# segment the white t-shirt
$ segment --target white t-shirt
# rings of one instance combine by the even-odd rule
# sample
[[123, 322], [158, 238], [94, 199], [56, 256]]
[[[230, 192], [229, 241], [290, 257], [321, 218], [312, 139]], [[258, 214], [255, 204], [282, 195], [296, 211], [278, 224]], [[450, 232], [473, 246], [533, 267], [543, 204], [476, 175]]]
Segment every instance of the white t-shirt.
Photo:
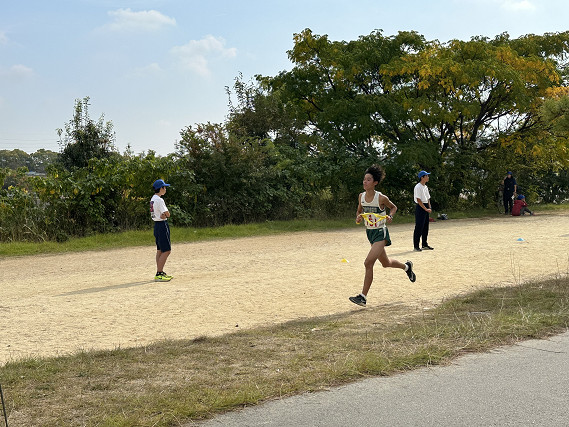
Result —
[[151, 199], [150, 204], [150, 209], [151, 217], [153, 221], [165, 221], [166, 219], [160, 217], [163, 213], [168, 211], [168, 210], [164, 201], [159, 195], [155, 194]]
[[427, 186], [419, 182], [414, 188], [414, 202], [417, 203], [417, 199], [419, 199], [425, 204], [429, 203], [430, 197], [429, 191]]

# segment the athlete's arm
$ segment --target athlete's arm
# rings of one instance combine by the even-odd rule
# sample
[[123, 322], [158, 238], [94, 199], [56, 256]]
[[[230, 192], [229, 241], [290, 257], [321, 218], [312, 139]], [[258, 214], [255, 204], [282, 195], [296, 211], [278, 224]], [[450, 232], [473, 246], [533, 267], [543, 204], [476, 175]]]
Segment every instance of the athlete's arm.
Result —
[[358, 206], [356, 214], [356, 223], [360, 223], [362, 219], [361, 214], [363, 212], [363, 208], [361, 202], [361, 193], [360, 196], [358, 198]]
[[379, 197], [378, 201], [380, 206], [382, 206], [382, 205], [388, 209], [389, 209], [389, 214], [387, 220], [387, 222], [391, 222], [397, 210], [397, 206], [391, 202], [387, 196], [383, 195]]

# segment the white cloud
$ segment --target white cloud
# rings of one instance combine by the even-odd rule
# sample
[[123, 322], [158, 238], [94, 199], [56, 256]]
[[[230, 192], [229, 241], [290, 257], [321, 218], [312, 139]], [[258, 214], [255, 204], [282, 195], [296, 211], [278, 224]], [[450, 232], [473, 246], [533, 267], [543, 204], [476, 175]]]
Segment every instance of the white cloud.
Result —
[[200, 40], [192, 40], [185, 45], [173, 47], [170, 52], [176, 56], [184, 68], [191, 70], [202, 76], [207, 76], [210, 74], [209, 65], [209, 60], [213, 58], [234, 58], [237, 54], [237, 48], [226, 48], [224, 39], [220, 37], [216, 37], [208, 35]]
[[116, 32], [149, 31], [155, 31], [160, 29], [165, 26], [176, 26], [176, 20], [165, 15], [155, 10], [140, 11], [138, 12], [133, 11], [129, 8], [125, 9], [120, 9], [108, 12], [108, 15], [112, 18], [112, 22], [104, 26], [103, 29]]
[[501, 3], [502, 8], [513, 11], [517, 12], [518, 11], [534, 11], [536, 8], [532, 1], [528, 0], [503, 0], [499, 2]]
[[8, 37], [7, 37], [5, 32], [4, 31], [0, 31], [0, 45], [4, 45], [8, 44]]
[[8, 80], [17, 81], [21, 81], [28, 78], [33, 77], [34, 73], [32, 69], [21, 64], [17, 64], [10, 67], [0, 67], [0, 77]]

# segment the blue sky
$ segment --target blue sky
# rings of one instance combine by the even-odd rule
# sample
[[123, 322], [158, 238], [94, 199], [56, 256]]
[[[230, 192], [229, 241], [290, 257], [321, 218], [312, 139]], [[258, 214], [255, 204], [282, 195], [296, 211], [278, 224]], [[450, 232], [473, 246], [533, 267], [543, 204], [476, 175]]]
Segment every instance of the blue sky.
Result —
[[0, 149], [21, 149], [29, 153], [41, 148], [59, 151], [56, 129], [61, 128], [72, 118], [75, 99], [90, 96], [90, 117], [96, 121], [102, 114], [115, 125], [117, 147], [122, 153], [129, 143], [136, 153], [151, 150], [163, 155], [173, 152], [181, 130], [196, 123], [222, 122], [226, 116], [228, 100], [225, 90], [241, 72], [247, 81], [257, 74], [272, 75], [292, 68], [286, 53], [293, 46], [293, 34], [309, 27], [315, 34], [327, 34], [331, 40], [351, 40], [380, 28], [386, 37], [405, 30], [415, 30], [430, 40], [468, 39], [476, 34], [491, 37], [506, 31], [513, 37], [569, 30], [569, 9], [565, 0], [412, 0], [408, 1], [358, 0], [264, 0], [121, 0], [0, 0]]

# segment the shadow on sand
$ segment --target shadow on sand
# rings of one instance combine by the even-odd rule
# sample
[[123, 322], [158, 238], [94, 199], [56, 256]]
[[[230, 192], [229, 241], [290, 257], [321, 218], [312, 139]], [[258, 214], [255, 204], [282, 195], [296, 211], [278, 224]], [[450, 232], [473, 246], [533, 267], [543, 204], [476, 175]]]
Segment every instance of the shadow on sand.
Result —
[[132, 287], [145, 285], [148, 284], [155, 283], [153, 280], [151, 281], [146, 281], [127, 283], [121, 284], [102, 287], [98, 287], [85, 289], [63, 293], [55, 296], [66, 296], [86, 294], [93, 293], [103, 292], [107, 291]]

